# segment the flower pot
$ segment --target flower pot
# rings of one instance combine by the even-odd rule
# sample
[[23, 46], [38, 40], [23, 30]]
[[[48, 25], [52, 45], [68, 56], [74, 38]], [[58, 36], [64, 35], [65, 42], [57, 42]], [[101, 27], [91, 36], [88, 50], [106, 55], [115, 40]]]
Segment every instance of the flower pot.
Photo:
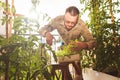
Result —
[[104, 73], [100, 72], [87, 68], [83, 70], [83, 76], [84, 80], [120, 80], [120, 78], [114, 76]]

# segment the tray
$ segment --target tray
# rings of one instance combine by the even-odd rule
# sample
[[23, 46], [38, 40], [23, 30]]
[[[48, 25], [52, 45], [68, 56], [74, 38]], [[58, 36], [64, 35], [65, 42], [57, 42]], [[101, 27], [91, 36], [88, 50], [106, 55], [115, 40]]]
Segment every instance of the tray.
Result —
[[62, 57], [58, 57], [58, 63], [64, 62], [68, 62], [79, 61], [80, 59], [80, 54], [73, 54], [75, 55], [71, 55]]

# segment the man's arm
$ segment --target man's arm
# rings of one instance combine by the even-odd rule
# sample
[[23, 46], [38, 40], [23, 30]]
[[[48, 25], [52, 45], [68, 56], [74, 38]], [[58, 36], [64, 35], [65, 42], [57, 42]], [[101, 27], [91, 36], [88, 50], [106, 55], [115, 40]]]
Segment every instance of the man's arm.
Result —
[[46, 40], [47, 44], [52, 45], [53, 37], [53, 36], [50, 32], [54, 30], [54, 29], [51, 25], [47, 25], [43, 27], [39, 30], [39, 34], [44, 37], [46, 38]]
[[45, 37], [47, 32], [50, 32], [54, 30], [54, 28], [50, 25], [46, 25], [39, 30], [39, 34], [44, 37]]
[[83, 37], [84, 41], [78, 41], [74, 43], [71, 43], [75, 46], [77, 46], [72, 49], [76, 50], [89, 49], [94, 48], [96, 45], [95, 39], [93, 37], [92, 33], [90, 33], [90, 32], [86, 25], [84, 21], [80, 20], [79, 24], [78, 24], [80, 31], [80, 35]]
[[90, 33], [90, 32], [87, 27], [88, 26], [84, 26], [83, 30], [82, 31], [82, 36], [83, 36], [85, 40], [84, 44], [85, 43], [89, 46], [86, 48], [90, 49], [96, 46], [96, 42], [94, 38], [93, 37], [92, 33]]
[[45, 37], [46, 33], [49, 32], [50, 32], [57, 28], [58, 23], [59, 19], [58, 21], [59, 18], [57, 17], [53, 19], [48, 23], [48, 24], [43, 27], [40, 28], [39, 33], [41, 36]]
[[39, 30], [39, 34], [44, 37], [46, 37], [46, 40], [49, 45], [52, 45], [53, 36], [51, 35], [53, 34], [49, 33], [55, 29], [57, 29], [57, 27], [61, 21], [61, 19], [62, 21], [61, 16], [57, 16], [57, 17], [51, 20], [48, 25], [46, 25]]

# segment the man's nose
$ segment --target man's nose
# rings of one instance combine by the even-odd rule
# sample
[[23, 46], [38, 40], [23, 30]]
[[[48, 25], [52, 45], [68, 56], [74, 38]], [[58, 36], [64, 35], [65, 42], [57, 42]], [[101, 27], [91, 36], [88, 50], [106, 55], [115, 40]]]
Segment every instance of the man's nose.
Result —
[[69, 26], [73, 26], [74, 25], [70, 22], [69, 21]]

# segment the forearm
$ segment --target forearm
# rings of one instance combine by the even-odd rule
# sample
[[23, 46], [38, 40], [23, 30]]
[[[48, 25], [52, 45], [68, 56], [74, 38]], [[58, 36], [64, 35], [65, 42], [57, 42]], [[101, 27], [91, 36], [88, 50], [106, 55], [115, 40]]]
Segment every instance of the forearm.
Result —
[[77, 43], [79, 48], [82, 49], [88, 49], [88, 44], [85, 42], [79, 42]]
[[71, 48], [73, 51], [77, 51], [85, 49], [87, 50], [88, 48], [88, 46], [86, 42], [77, 41], [79, 42], [70, 43], [71, 46], [72, 44]]
[[43, 27], [39, 30], [39, 34], [44, 37], [45, 37], [46, 33], [49, 32], [53, 31], [54, 30], [52, 26], [48, 25], [47, 25]]

